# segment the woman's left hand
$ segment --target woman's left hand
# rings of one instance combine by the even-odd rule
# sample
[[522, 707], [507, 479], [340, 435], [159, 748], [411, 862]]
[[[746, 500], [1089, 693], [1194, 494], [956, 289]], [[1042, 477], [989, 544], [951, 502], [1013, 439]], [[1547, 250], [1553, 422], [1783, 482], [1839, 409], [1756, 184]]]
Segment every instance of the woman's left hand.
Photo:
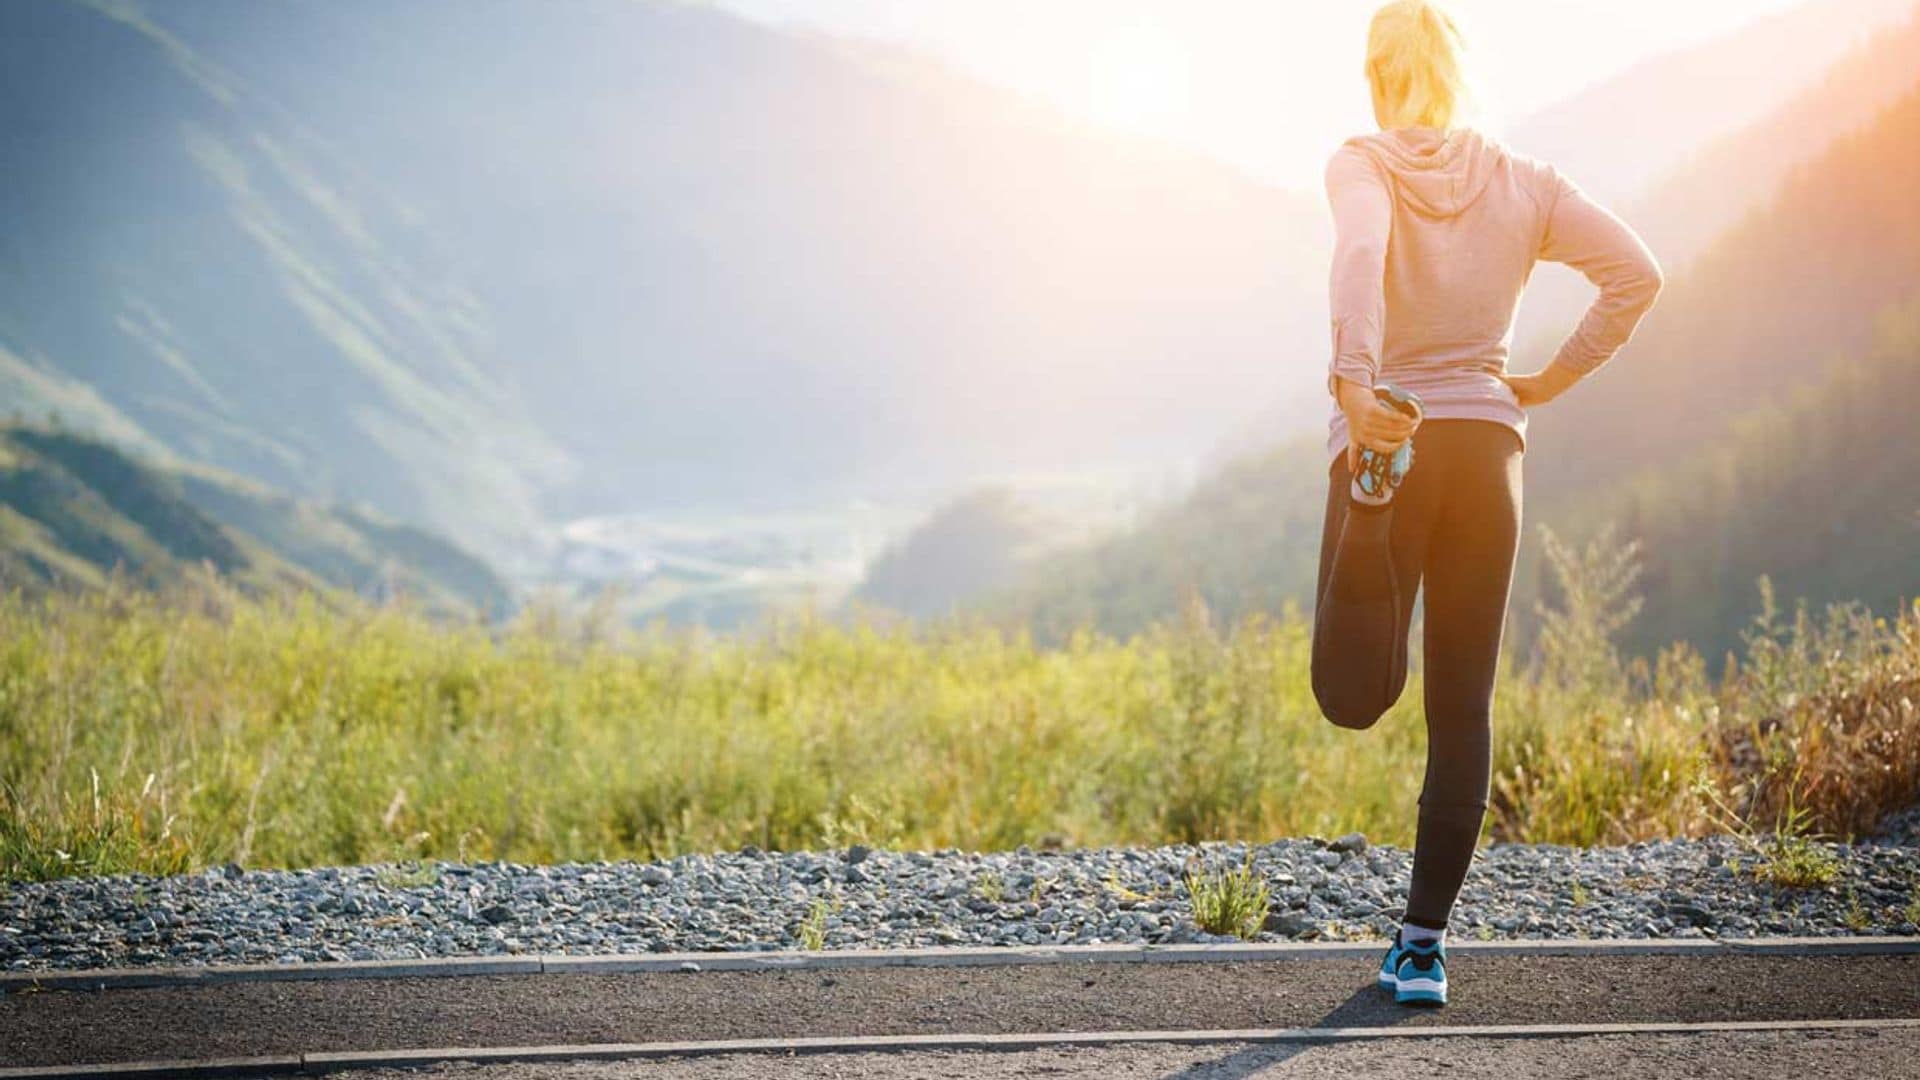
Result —
[[1551, 366], [1539, 372], [1526, 375], [1503, 375], [1499, 376], [1514, 393], [1521, 408], [1529, 408], [1550, 403], [1578, 381], [1579, 375]]

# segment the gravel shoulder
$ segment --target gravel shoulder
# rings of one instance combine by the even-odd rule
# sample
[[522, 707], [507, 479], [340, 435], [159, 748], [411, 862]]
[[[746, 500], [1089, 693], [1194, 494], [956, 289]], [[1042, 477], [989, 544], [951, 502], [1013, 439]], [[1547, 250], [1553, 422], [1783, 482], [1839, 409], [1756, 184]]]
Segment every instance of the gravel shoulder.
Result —
[[[120, 877], [12, 884], [0, 890], [0, 970], [28, 970], [445, 957], [795, 949], [815, 929], [824, 948], [1204, 943], [1222, 941], [1195, 927], [1183, 882], [1186, 873], [1251, 864], [1271, 890], [1271, 911], [1259, 940], [1363, 940], [1390, 935], [1404, 906], [1412, 854], [1355, 836], [1238, 844], [983, 854], [870, 850], [782, 853], [747, 850], [658, 862], [536, 866], [448, 863], [268, 871], [229, 867], [170, 878]], [[1730, 836], [1600, 848], [1496, 844], [1478, 851], [1454, 914], [1454, 931], [1462, 939], [1758, 937], [1920, 933], [1920, 815], [1908, 814], [1872, 843], [1824, 845], [1839, 871], [1831, 885], [1784, 888], [1754, 877], [1755, 857]]]
[[1767, 955], [1560, 957], [1462, 953], [1453, 960], [1453, 1002], [1444, 1010], [1407, 1010], [1373, 985], [1373, 958], [1213, 964], [1125, 965], [1070, 964], [976, 969], [883, 968], [816, 971], [662, 973], [219, 984], [207, 986], [11, 994], [0, 999], [0, 1061], [28, 1065], [455, 1046], [474, 1047], [873, 1035], [1106, 1031], [1909, 1018], [1920, 1017], [1920, 954], [1806, 957]]

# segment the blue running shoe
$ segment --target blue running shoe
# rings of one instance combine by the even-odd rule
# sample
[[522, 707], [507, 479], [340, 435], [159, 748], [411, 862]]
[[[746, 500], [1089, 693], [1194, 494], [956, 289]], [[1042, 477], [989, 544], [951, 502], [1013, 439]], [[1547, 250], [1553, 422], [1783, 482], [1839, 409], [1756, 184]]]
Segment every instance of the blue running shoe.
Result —
[[1395, 1001], [1402, 1004], [1439, 1006], [1447, 1002], [1447, 979], [1445, 969], [1445, 948], [1443, 943], [1435, 941], [1415, 941], [1404, 945], [1395, 972]]
[[1399, 963], [1405, 951], [1397, 932], [1384, 957], [1378, 973], [1377, 982], [1380, 988], [1388, 990], [1397, 990], [1398, 985], [1397, 974]]
[[[1411, 439], [1391, 455], [1381, 454], [1371, 449], [1362, 449], [1358, 457], [1358, 469], [1353, 479], [1354, 497], [1360, 501], [1373, 504], [1385, 504], [1404, 480], [1412, 467], [1414, 454]], [[1375, 386], [1373, 393], [1379, 401], [1413, 419], [1417, 423], [1424, 417], [1424, 406], [1418, 395], [1400, 388], [1391, 382]]]

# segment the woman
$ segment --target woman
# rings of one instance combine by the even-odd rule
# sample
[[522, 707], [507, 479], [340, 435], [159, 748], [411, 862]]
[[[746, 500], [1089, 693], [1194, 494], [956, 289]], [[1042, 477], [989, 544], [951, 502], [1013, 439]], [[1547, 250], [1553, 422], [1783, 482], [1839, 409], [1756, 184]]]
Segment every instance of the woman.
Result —
[[[1445, 1003], [1445, 928], [1474, 851], [1489, 793], [1491, 699], [1520, 527], [1522, 458], [1528, 409], [1550, 402], [1600, 367], [1624, 345], [1662, 287], [1661, 271], [1636, 234], [1549, 165], [1523, 156], [1461, 123], [1465, 95], [1459, 34], [1453, 19], [1429, 0], [1400, 0], [1378, 10], [1370, 27], [1366, 66], [1379, 132], [1348, 139], [1331, 158], [1325, 178], [1337, 234], [1330, 284], [1333, 340], [1328, 386], [1337, 401], [1329, 426], [1330, 475], [1313, 642], [1313, 685], [1324, 714], [1342, 728], [1366, 729], [1396, 701], [1406, 679], [1406, 644], [1414, 596], [1424, 583], [1424, 683], [1428, 749], [1408, 904], [1377, 979], [1403, 1003]], [[1506, 374], [1514, 311], [1533, 264], [1542, 259], [1570, 264], [1598, 286], [1598, 298], [1549, 362], [1535, 374]]]

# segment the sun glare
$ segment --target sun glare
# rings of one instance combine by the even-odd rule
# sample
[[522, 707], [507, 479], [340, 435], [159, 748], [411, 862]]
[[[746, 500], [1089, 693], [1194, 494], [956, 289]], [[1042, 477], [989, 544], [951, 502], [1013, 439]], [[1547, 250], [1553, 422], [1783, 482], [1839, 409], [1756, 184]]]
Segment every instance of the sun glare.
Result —
[[1192, 111], [1192, 63], [1187, 51], [1163, 28], [1147, 20], [1116, 26], [1096, 40], [1091, 49], [1084, 107], [1090, 115], [1106, 125], [1137, 134], [1177, 137]]

